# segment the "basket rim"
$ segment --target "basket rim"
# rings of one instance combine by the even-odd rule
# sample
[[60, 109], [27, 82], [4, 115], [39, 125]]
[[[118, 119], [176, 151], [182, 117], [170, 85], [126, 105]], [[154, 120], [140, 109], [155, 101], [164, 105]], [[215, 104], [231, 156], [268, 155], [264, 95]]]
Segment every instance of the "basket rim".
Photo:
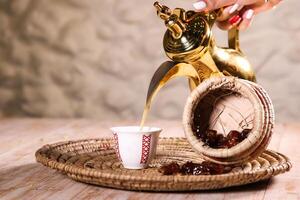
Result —
[[[274, 124], [272, 119], [273, 115], [270, 114], [273, 112], [273, 108], [271, 109], [267, 96], [269, 96], [267, 94], [262, 92], [263, 88], [260, 86], [256, 84], [251, 83], [257, 95], [261, 100], [262, 105], [263, 103], [265, 122], [262, 131], [263, 131], [262, 135], [264, 136], [256, 143], [249, 149], [247, 153], [248, 155], [248, 159], [246, 158], [243, 159], [244, 162], [248, 160], [250, 160], [256, 157], [265, 150], [270, 141], [272, 133], [273, 125]], [[250, 84], [250, 81], [244, 81], [248, 84]], [[241, 156], [238, 158], [242, 160]]]
[[[239, 79], [235, 77], [213, 77], [206, 80], [193, 90], [188, 99], [184, 108], [183, 117], [182, 122], [183, 120], [184, 131], [187, 138], [190, 143], [195, 150], [200, 153], [209, 157], [224, 158], [232, 157], [236, 156], [250, 148], [257, 141], [263, 139], [264, 135], [261, 134], [263, 129], [264, 128], [257, 125], [265, 123], [258, 123], [265, 120], [264, 113], [260, 111], [264, 109], [260, 101], [259, 97], [255, 94], [253, 89], [247, 84]], [[193, 117], [192, 118], [193, 113], [192, 112], [201, 99], [211, 90], [220, 89], [218, 88], [231, 89], [237, 92], [249, 99], [252, 104], [254, 111], [254, 117], [253, 128], [249, 135], [246, 139], [235, 146], [231, 148], [227, 149], [215, 149], [210, 147], [206, 145], [199, 139], [195, 136], [191, 128]]]

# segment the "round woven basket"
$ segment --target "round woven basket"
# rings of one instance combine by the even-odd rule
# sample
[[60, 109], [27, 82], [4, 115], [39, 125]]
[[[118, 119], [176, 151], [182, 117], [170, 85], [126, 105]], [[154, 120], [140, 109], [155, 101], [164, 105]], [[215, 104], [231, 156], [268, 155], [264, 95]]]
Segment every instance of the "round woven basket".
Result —
[[[190, 95], [185, 106], [183, 116], [183, 123], [185, 134], [192, 147], [207, 160], [226, 165], [239, 164], [253, 159], [260, 155], [266, 148], [271, 138], [274, 122], [274, 111], [271, 100], [265, 90], [260, 86], [252, 82], [232, 77], [213, 77], [200, 84]], [[199, 133], [204, 134], [208, 129], [215, 130], [225, 136], [232, 130], [242, 131], [244, 129], [250, 129], [251, 131], [245, 139], [231, 148], [213, 148], [209, 146], [199, 137]], [[196, 132], [197, 128], [198, 136]]]

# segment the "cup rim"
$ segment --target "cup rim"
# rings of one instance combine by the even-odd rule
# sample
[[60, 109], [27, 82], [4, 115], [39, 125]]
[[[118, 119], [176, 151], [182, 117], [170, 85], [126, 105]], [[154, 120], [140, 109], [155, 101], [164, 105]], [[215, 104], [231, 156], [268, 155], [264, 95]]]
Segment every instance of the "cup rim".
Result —
[[125, 133], [151, 133], [149, 134], [154, 133], [161, 132], [163, 128], [155, 127], [144, 126], [142, 130], [140, 130], [140, 126], [117, 126], [115, 127], [111, 127], [110, 130], [114, 133], [122, 133], [120, 134]]

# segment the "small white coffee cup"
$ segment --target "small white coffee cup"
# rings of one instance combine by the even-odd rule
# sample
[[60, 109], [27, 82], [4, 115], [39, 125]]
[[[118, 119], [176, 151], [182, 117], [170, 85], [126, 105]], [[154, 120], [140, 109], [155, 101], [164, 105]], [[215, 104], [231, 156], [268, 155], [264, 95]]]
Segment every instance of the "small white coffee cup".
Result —
[[124, 168], [131, 169], [139, 169], [146, 168], [155, 155], [156, 151], [157, 144], [160, 132], [163, 130], [155, 127], [143, 127], [141, 130], [140, 126], [125, 126], [121, 127], [114, 127], [110, 129], [113, 133], [116, 146], [115, 147], [116, 153], [119, 159], [123, 163]]

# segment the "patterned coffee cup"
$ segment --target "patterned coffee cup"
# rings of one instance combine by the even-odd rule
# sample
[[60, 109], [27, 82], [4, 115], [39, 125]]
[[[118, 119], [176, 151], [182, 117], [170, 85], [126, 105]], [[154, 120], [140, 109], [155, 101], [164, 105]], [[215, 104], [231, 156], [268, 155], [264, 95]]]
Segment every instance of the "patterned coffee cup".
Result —
[[163, 130], [155, 127], [143, 127], [142, 129], [138, 126], [125, 126], [123, 127], [115, 127], [111, 128], [114, 137], [115, 143], [115, 150], [118, 157], [121, 162], [125, 168], [130, 169], [139, 169], [146, 168], [151, 161], [155, 156], [157, 144], [160, 132]]

